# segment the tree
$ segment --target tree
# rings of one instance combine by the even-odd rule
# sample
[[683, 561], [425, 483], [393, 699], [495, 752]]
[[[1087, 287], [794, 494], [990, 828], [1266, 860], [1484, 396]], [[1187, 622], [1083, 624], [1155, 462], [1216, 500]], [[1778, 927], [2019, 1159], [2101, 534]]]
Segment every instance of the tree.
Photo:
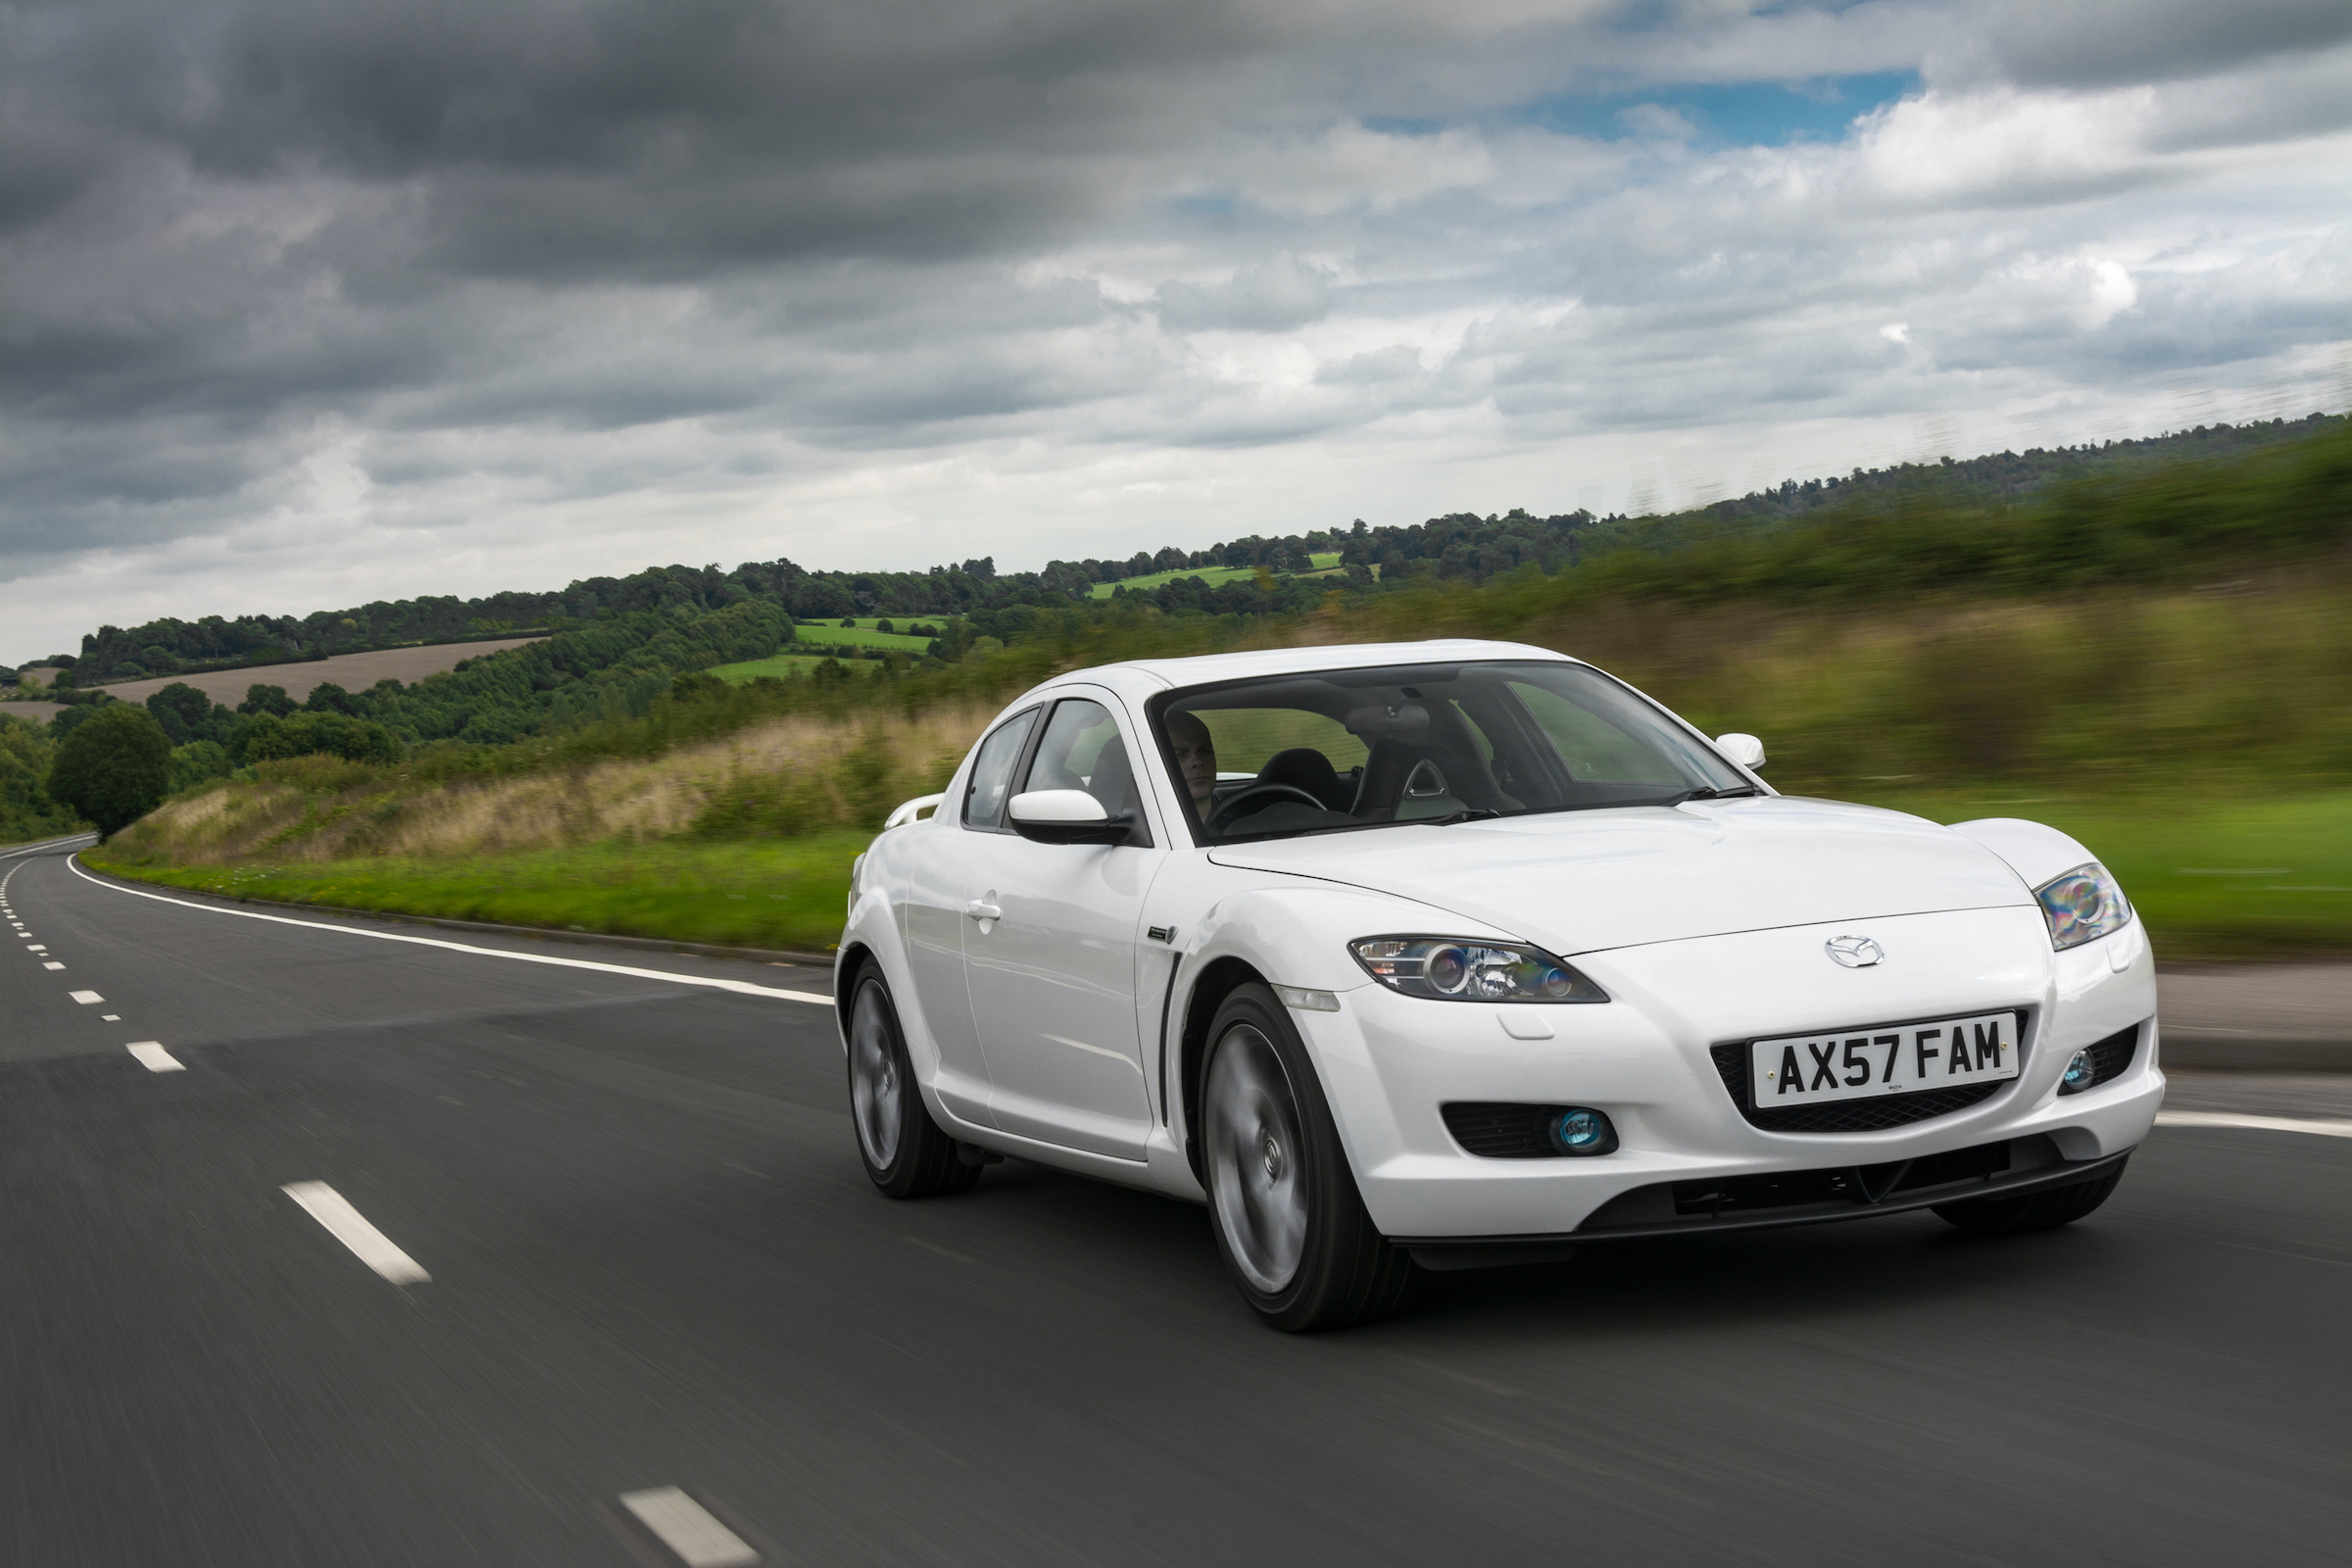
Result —
[[257, 683], [249, 686], [246, 700], [238, 706], [237, 712], [249, 714], [270, 713], [282, 717], [297, 711], [299, 707], [290, 697], [282, 686]]
[[61, 742], [46, 786], [51, 798], [69, 807], [110, 837], [159, 806], [170, 791], [172, 745], [161, 725], [144, 707], [117, 702], [95, 711]]
[[144, 704], [175, 746], [185, 745], [207, 735], [213, 706], [211, 699], [196, 688], [184, 682], [175, 682], [149, 696]]

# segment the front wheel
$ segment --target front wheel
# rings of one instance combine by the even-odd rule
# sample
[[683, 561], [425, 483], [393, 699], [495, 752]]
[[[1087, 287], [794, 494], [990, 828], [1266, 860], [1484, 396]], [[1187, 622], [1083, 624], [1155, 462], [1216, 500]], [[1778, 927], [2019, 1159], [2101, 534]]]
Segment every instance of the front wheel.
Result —
[[2100, 1206], [2114, 1193], [2124, 1174], [2120, 1168], [2104, 1177], [2014, 1198], [1984, 1198], [1937, 1205], [1932, 1211], [1951, 1225], [1974, 1234], [2021, 1234], [2059, 1227], [2084, 1217]]
[[1410, 1259], [1381, 1237], [1366, 1213], [1318, 1081], [1282, 1005], [1265, 986], [1240, 986], [1222, 1004], [1210, 1029], [1211, 1047], [1201, 1092], [1201, 1152], [1213, 1230], [1222, 1255], [1245, 1298], [1272, 1327], [1293, 1332], [1336, 1328], [1385, 1315], [1401, 1301], [1414, 1272]]
[[932, 1120], [916, 1087], [895, 1005], [879, 964], [868, 958], [853, 984], [848, 1036], [848, 1065], [851, 1105], [861, 1160], [873, 1185], [892, 1198], [920, 1198], [967, 1190], [978, 1180], [980, 1166], [959, 1160], [956, 1144]]

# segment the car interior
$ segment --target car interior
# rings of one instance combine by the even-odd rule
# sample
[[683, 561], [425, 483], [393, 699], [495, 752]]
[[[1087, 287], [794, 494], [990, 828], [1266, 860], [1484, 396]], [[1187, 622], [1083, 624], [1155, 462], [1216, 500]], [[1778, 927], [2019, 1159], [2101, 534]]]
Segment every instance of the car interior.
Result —
[[1219, 778], [1201, 827], [1210, 842], [1392, 823], [1655, 803], [1695, 787], [1730, 788], [1741, 782], [1731, 768], [1637, 695], [1586, 665], [1494, 663], [1327, 672], [1246, 682], [1181, 694], [1161, 709], [1161, 728], [1176, 714], [1188, 714], [1207, 728], [1216, 748]]

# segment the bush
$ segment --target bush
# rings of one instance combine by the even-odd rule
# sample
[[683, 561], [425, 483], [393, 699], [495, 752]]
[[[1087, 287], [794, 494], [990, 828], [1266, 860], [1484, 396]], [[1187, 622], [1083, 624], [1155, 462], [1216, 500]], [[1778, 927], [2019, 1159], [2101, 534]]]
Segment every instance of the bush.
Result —
[[47, 781], [48, 794], [111, 836], [160, 805], [170, 792], [172, 748], [163, 728], [144, 707], [117, 703], [93, 711], [61, 742]]
[[226, 750], [217, 742], [207, 739], [175, 747], [171, 754], [170, 791], [174, 796], [216, 779], [228, 777], [232, 770], [232, 765]]

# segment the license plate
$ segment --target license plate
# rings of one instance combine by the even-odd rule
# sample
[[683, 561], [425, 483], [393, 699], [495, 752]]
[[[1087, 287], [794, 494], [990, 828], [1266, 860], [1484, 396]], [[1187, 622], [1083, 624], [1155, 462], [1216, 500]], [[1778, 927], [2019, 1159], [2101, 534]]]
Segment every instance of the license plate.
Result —
[[2021, 1068], [2016, 1012], [2003, 1012], [1754, 1041], [1750, 1048], [1752, 1103], [1760, 1109], [1884, 1096], [2015, 1078]]

